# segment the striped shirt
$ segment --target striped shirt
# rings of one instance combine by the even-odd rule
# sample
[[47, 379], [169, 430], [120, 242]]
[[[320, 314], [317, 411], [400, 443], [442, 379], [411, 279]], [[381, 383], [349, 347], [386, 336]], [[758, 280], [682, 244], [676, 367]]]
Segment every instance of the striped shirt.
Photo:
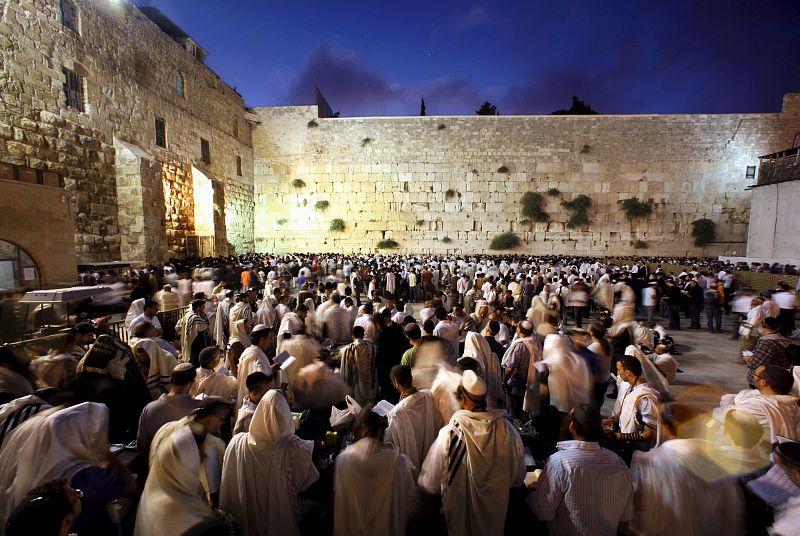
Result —
[[539, 519], [550, 522], [550, 535], [616, 536], [619, 522], [633, 519], [633, 486], [628, 467], [616, 454], [599, 446], [596, 442], [575, 441], [561, 441], [557, 445], [558, 451], [549, 458], [538, 481], [534, 501], [534, 511]]

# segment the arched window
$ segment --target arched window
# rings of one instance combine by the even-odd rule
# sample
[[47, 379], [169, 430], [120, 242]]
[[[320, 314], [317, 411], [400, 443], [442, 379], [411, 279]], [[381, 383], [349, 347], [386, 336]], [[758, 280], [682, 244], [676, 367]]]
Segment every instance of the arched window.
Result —
[[32, 258], [21, 248], [14, 244], [6, 241], [0, 240], [0, 289], [14, 290], [29, 287], [41, 287], [39, 270]]
[[184, 96], [184, 79], [183, 75], [180, 71], [176, 71], [176, 79], [175, 81], [176, 85], [175, 87], [177, 96], [182, 97]]

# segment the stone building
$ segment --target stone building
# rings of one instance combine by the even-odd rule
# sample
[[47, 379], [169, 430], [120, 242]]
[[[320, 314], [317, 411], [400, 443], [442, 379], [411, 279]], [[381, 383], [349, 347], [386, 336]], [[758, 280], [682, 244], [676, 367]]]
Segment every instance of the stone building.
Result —
[[127, 1], [85, 0], [16, 0], [5, 3], [0, 22], [0, 61], [3, 83], [0, 99], [0, 198], [14, 206], [0, 212], [0, 239], [21, 247], [37, 264], [39, 281], [17, 277], [16, 286], [73, 282], [76, 277], [76, 263], [124, 260], [158, 262], [172, 256], [186, 256], [187, 236], [197, 236], [187, 246], [203, 253], [225, 254], [252, 251], [252, 115], [241, 97], [202, 62], [206, 51], [155, 9], [138, 9]]
[[[220, 255], [260, 251], [373, 251], [382, 238], [396, 239], [403, 251], [483, 253], [496, 233], [512, 231], [524, 240], [518, 251], [531, 253], [624, 254], [636, 251], [658, 254], [743, 254], [750, 214], [750, 192], [759, 156], [786, 148], [800, 127], [800, 98], [789, 94], [780, 113], [700, 115], [322, 118], [316, 105], [249, 109], [240, 96], [203, 63], [207, 51], [155, 8], [137, 8], [125, 0], [16, 0], [4, 2], [0, 22], [0, 288], [74, 283], [77, 263], [114, 261], [157, 262], [189, 254]], [[693, 247], [689, 234], [692, 220], [711, 218], [717, 225], [717, 241], [703, 249]], [[573, 214], [560, 204], [582, 194], [592, 199], [587, 224], [567, 225]], [[520, 200], [525, 192], [539, 193], [546, 221], [527, 221], [520, 213]], [[627, 221], [618, 202], [632, 198], [653, 208], [650, 216]], [[341, 220], [344, 231], [329, 230], [333, 219]]]

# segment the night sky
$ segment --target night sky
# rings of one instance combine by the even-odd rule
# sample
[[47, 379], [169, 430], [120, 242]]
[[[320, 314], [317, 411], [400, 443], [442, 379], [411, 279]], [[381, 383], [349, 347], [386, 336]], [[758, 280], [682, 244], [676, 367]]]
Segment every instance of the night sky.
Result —
[[345, 116], [419, 115], [420, 97], [424, 96], [428, 115], [471, 114], [487, 99], [496, 105], [501, 115], [547, 113], [570, 106], [574, 94], [602, 113], [686, 113], [779, 112], [783, 93], [799, 91], [800, 0], [697, 0], [533, 1], [371, 0], [136, 0], [135, 4], [156, 6], [208, 51], [207, 64], [242, 95], [249, 106], [313, 104], [315, 84], [319, 86], [334, 110]]

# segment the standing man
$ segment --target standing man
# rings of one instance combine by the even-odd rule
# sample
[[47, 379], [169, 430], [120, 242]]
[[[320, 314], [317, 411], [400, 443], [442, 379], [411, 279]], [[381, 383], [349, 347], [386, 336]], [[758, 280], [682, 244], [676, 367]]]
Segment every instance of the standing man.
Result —
[[522, 442], [518, 432], [500, 412], [486, 410], [486, 385], [472, 370], [466, 370], [455, 395], [463, 409], [454, 413], [448, 425], [443, 427], [431, 447], [423, 464], [418, 483], [428, 493], [442, 496], [442, 508], [450, 535], [490, 535], [503, 534], [510, 489], [522, 484], [526, 474]]
[[780, 324], [779, 330], [782, 335], [788, 337], [794, 331], [795, 327], [796, 294], [788, 283], [782, 282], [779, 285], [779, 291], [772, 296], [772, 300], [778, 305], [780, 311], [777, 317]]
[[190, 362], [199, 366], [199, 353], [205, 348], [211, 345], [211, 339], [209, 331], [209, 323], [206, 316], [204, 299], [199, 299], [192, 301], [190, 312], [181, 320], [176, 328], [180, 333], [181, 350], [180, 357], [182, 362]]
[[533, 334], [533, 324], [527, 320], [520, 323], [517, 336], [504, 354], [502, 360], [502, 365], [504, 373], [504, 383], [507, 394], [507, 406], [510, 416], [524, 421], [526, 412], [530, 418], [539, 414], [539, 393], [538, 378], [533, 363], [542, 359], [542, 350], [537, 338]]
[[470, 289], [472, 285], [469, 276], [465, 273], [458, 281], [456, 286], [459, 298], [458, 305], [462, 307], [464, 306], [464, 298], [466, 294]]
[[376, 349], [374, 344], [364, 338], [365, 330], [360, 326], [355, 326], [352, 330], [352, 343], [341, 349], [341, 376], [344, 381], [353, 391], [353, 398], [362, 406], [374, 402], [377, 392], [377, 386]]

